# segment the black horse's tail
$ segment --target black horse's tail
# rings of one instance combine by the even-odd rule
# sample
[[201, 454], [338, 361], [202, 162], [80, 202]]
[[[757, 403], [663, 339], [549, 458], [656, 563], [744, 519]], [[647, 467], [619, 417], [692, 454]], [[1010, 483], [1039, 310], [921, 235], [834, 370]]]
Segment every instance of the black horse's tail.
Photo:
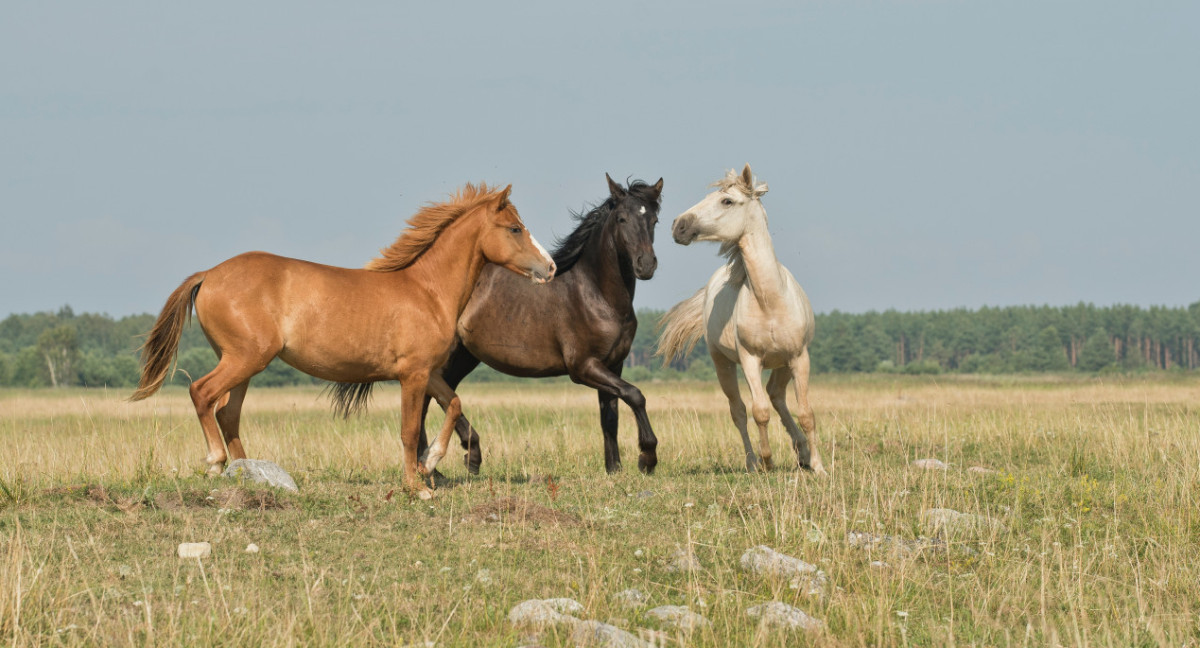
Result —
[[363, 383], [331, 383], [324, 389], [323, 394], [329, 394], [332, 400], [334, 414], [346, 418], [357, 413], [365, 412], [374, 386], [373, 381]]

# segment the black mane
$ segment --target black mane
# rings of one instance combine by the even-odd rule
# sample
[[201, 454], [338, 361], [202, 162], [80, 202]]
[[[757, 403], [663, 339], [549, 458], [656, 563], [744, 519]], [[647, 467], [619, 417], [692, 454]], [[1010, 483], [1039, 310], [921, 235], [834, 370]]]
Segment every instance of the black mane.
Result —
[[[557, 267], [557, 273], [560, 275], [570, 270], [582, 255], [595, 234], [599, 232], [616, 206], [616, 201], [611, 196], [585, 213], [572, 213], [572, 217], [579, 223], [574, 231], [566, 236], [555, 239], [555, 249], [551, 255]], [[640, 180], [633, 180], [628, 187], [627, 192], [648, 203], [654, 204], [652, 186]]]

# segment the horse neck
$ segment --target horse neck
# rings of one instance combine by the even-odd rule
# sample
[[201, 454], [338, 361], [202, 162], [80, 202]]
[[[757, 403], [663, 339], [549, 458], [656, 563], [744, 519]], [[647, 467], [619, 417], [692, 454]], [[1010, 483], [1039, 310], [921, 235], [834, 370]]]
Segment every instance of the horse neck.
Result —
[[744, 270], [745, 279], [761, 308], [768, 310], [781, 303], [785, 285], [783, 275], [773, 247], [773, 243], [767, 228], [764, 214], [763, 219], [755, 219], [738, 240], [731, 254], [735, 275], [739, 264]]
[[617, 248], [610, 229], [615, 226], [611, 216], [594, 236], [595, 241], [589, 241], [576, 265], [578, 270], [583, 270], [580, 276], [590, 278], [611, 305], [631, 310], [636, 284], [636, 280], [631, 259], [622, 257]]
[[430, 293], [442, 297], [436, 305], [446, 307], [455, 322], [463, 311], [486, 262], [480, 250], [478, 239], [485, 219], [477, 214], [467, 214], [448, 226], [425, 252], [405, 271], [409, 276], [425, 285]]

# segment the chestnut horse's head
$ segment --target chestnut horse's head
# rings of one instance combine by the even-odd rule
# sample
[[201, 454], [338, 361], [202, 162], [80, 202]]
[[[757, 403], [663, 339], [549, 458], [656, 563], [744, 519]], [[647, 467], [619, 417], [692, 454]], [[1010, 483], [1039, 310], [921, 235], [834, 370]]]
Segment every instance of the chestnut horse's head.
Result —
[[498, 193], [497, 199], [482, 207], [488, 211], [487, 222], [479, 236], [479, 245], [485, 259], [489, 262], [530, 278], [536, 283], [543, 284], [552, 280], [557, 270], [555, 263], [545, 249], [533, 237], [523, 223], [516, 209], [509, 200], [511, 184]]
[[725, 178], [715, 183], [716, 190], [674, 220], [672, 227], [673, 238], [678, 244], [687, 245], [695, 241], [716, 241], [723, 244], [736, 243], [748, 229], [758, 226], [765, 226], [766, 213], [759, 199], [769, 190], [766, 184], [757, 184], [748, 163], [740, 174], [730, 170]]

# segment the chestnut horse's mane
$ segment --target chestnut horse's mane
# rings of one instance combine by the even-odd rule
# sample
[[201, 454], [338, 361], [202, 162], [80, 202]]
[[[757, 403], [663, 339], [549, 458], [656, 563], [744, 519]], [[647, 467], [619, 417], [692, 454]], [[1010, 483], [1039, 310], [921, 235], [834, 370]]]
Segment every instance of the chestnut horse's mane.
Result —
[[365, 269], [380, 272], [398, 271], [412, 265], [437, 239], [448, 226], [460, 217], [499, 195], [500, 190], [490, 188], [483, 182], [477, 186], [469, 183], [449, 198], [448, 202], [430, 203], [421, 208], [407, 223], [408, 227], [390, 246], [381, 250], [381, 256], [366, 264]]

